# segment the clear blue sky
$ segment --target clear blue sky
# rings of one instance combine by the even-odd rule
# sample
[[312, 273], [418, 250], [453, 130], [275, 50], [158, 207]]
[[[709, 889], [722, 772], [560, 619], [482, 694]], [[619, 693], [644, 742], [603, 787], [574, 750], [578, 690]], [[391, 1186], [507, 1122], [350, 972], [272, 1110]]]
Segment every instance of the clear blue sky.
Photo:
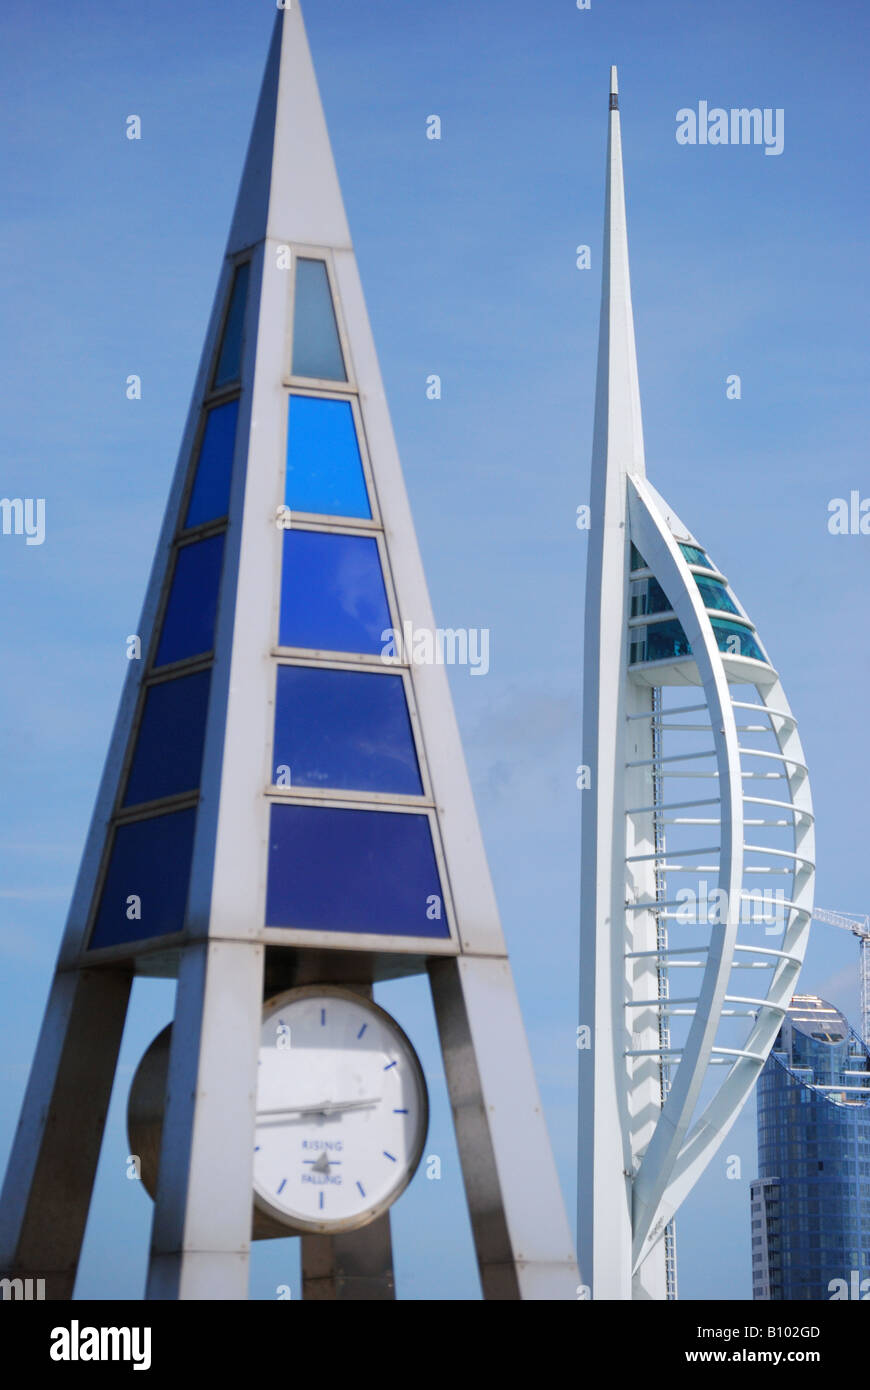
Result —
[[[818, 818], [819, 904], [870, 911], [866, 845], [868, 653], [866, 607], [870, 537], [828, 535], [828, 499], [870, 491], [867, 446], [868, 11], [856, 0], [831, 8], [806, 0], [739, 0], [713, 7], [686, 0], [596, 0], [583, 12], [570, 0], [405, 3], [401, 0], [307, 0], [306, 20], [438, 623], [492, 629], [490, 674], [479, 680], [456, 668], [450, 676], [487, 847], [569, 1208], [574, 1208], [580, 794], [576, 790], [585, 544], [573, 516], [587, 498], [598, 321], [608, 68], [619, 63], [633, 290], [650, 477], [726, 570], [783, 675], [809, 757]], [[0, 19], [3, 213], [2, 496], [46, 498], [46, 543], [0, 535], [2, 677], [0, 721], [4, 790], [0, 812], [0, 1162], [5, 1164], [125, 669], [125, 636], [135, 628], [231, 215], [274, 11], [268, 0], [148, 0], [133, 7], [86, 0], [51, 13], [29, 0]], [[418, 1179], [393, 1211], [398, 1281], [407, 1298], [479, 1297], [430, 1005], [421, 981], [380, 991], [421, 1050], [435, 1102], [427, 1152], [443, 1156], [442, 1183]], [[172, 1011], [170, 986], [143, 981], [134, 996], [78, 1287], [80, 1296], [140, 1298], [143, 1286], [151, 1203], [124, 1175], [124, 1111], [131, 1068]], [[749, 1107], [677, 1221], [682, 1296], [736, 1299], [750, 1296], [748, 1184], [755, 1170], [754, 1109]], [[785, 149], [677, 146], [675, 113], [698, 104], [784, 108]], [[847, 934], [817, 926], [802, 981], [856, 1018], [855, 943]], [[299, 1293], [293, 1242], [262, 1242], [254, 1252], [252, 1294], [268, 1299], [284, 1281]], [[425, 377], [442, 375], [444, 399], [426, 401]], [[142, 401], [125, 400], [127, 374], [142, 375]], [[574, 247], [592, 246], [592, 271], [575, 269]], [[742, 1180], [725, 1179], [725, 1154], [741, 1156]], [[741, 374], [742, 400], [725, 400], [727, 374]], [[425, 139], [426, 116], [442, 116], [443, 140]], [[142, 141], [124, 138], [128, 114], [142, 117]]]

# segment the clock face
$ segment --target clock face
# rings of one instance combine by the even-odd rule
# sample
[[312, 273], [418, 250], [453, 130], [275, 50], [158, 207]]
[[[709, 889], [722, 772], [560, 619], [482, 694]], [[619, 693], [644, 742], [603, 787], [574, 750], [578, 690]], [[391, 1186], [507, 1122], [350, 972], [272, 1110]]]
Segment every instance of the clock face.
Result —
[[254, 1169], [255, 1204], [267, 1214], [292, 1227], [319, 1232], [360, 1227], [382, 1213], [410, 1182], [422, 1154], [428, 1122], [428, 1100], [421, 1066], [405, 1034], [383, 1009], [349, 990], [332, 986], [307, 986], [278, 995], [264, 1004], [259, 1057]]

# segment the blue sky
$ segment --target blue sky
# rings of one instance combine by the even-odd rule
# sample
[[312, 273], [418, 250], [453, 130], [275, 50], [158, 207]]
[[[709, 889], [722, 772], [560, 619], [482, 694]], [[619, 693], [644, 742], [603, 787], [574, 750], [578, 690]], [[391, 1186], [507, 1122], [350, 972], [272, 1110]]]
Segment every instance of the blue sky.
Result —
[[[865, 846], [868, 537], [827, 534], [828, 500], [870, 490], [867, 462], [867, 10], [854, 0], [832, 9], [804, 0], [700, 6], [687, 0], [592, 0], [588, 12], [565, 0], [430, 4], [307, 0], [306, 21], [438, 623], [491, 629], [491, 672], [481, 680], [456, 667], [450, 681], [568, 1206], [574, 1208], [579, 820], [579, 718], [585, 542], [573, 519], [587, 496], [598, 322], [608, 68], [619, 63], [633, 291], [649, 476], [727, 572], [784, 678], [810, 763], [818, 822], [818, 903], [855, 912], [870, 909]], [[45, 544], [0, 536], [3, 798], [0, 816], [0, 1159], [5, 1164], [121, 685], [127, 633], [135, 631], [244, 157], [274, 10], [266, 0], [150, 0], [136, 7], [83, 0], [51, 19], [33, 2], [3, 12], [0, 62], [4, 185], [2, 495], [46, 498]], [[434, 1098], [428, 1151], [444, 1158], [441, 1184], [418, 1177], [394, 1210], [397, 1277], [404, 1297], [479, 1297], [430, 1005], [419, 980], [379, 992], [420, 1048]], [[151, 1204], [124, 1174], [123, 1114], [131, 1069], [172, 1010], [170, 986], [142, 981], [134, 996], [79, 1280], [80, 1296], [141, 1297]], [[754, 1116], [750, 1105], [677, 1220], [681, 1295], [736, 1300], [750, 1296], [748, 1182], [755, 1173]], [[678, 146], [675, 112], [699, 104], [784, 108], [785, 148]], [[801, 982], [857, 1017], [856, 944], [848, 934], [818, 925]], [[264, 1299], [298, 1278], [292, 1242], [265, 1242], [254, 1251], [252, 1294]], [[142, 401], [125, 399], [127, 374], [142, 375]], [[425, 399], [429, 373], [442, 375], [443, 400]], [[725, 377], [741, 375], [742, 400], [726, 401]], [[742, 1158], [742, 1179], [725, 1179], [725, 1154]], [[592, 247], [592, 270], [575, 269], [576, 245]], [[442, 141], [424, 138], [429, 114], [442, 116]], [[127, 115], [142, 117], [142, 141], [125, 139]]]

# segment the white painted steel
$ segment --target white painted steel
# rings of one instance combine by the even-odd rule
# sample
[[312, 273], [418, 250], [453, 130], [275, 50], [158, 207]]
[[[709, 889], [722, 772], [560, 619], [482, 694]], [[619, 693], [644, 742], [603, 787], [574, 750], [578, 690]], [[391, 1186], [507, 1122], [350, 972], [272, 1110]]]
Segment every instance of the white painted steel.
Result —
[[[676, 1211], [731, 1126], [767, 1057], [791, 997], [806, 946], [813, 887], [813, 815], [806, 767], [795, 723], [777, 675], [768, 662], [720, 650], [703, 597], [679, 543], [699, 544], [645, 476], [631, 309], [618, 111], [612, 95], [592, 498], [593, 528], [589, 541], [584, 700], [584, 758], [593, 771], [583, 808], [580, 1023], [593, 1026], [593, 1048], [581, 1058], [579, 1235], [581, 1276], [598, 1299], [665, 1297], [662, 1270], [673, 1273], [673, 1251], [661, 1240]], [[666, 933], [682, 930], [685, 897], [674, 897], [668, 876], [712, 875], [727, 907], [721, 924], [696, 919], [692, 946], [673, 945]], [[746, 942], [746, 916], [758, 907], [751, 884], [771, 874], [787, 880], [776, 908], [782, 911], [781, 949]], [[679, 620], [692, 653], [629, 665], [628, 644], [639, 627]], [[655, 577], [668, 598], [669, 612], [631, 615], [628, 584]], [[690, 799], [664, 791], [670, 779], [712, 779], [717, 795]], [[767, 988], [748, 997], [731, 982], [732, 969], [768, 969]], [[679, 684], [703, 688], [704, 702], [663, 705], [655, 690]], [[678, 967], [699, 975], [698, 985], [669, 1000], [667, 972]], [[761, 826], [792, 837], [789, 845], [758, 843]], [[749, 794], [755, 779], [779, 781], [776, 797]], [[783, 817], [746, 816], [746, 805], [781, 808]], [[630, 573], [629, 541], [640, 551], [646, 567]], [[731, 590], [737, 615], [720, 610], [713, 618], [750, 620]], [[679, 1044], [672, 1044], [668, 1020], [685, 1021]], [[703, 740], [698, 748], [672, 746], [675, 735]], [[682, 843], [692, 827], [713, 826], [715, 834], [695, 832], [695, 843]], [[673, 816], [672, 812], [710, 806], [707, 816]], [[765, 724], [742, 723], [747, 709], [764, 715]], [[696, 572], [727, 582], [711, 562]], [[665, 825], [681, 836], [676, 847], [666, 846]], [[776, 747], [755, 747], [745, 736], [772, 740]], [[710, 720], [684, 723], [681, 716], [702, 713]], [[714, 1086], [712, 1066], [729, 1068]], [[755, 685], [756, 700], [735, 697]]]

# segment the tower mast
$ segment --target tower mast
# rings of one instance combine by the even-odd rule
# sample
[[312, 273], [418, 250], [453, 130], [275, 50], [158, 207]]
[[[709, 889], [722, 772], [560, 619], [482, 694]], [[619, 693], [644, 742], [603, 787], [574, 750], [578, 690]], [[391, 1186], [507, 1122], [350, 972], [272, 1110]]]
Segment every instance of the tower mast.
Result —
[[595, 1299], [664, 1299], [676, 1292], [672, 1217], [718, 1148], [752, 1089], [790, 1001], [807, 943], [813, 888], [813, 815], [807, 770], [795, 722], [776, 671], [726, 577], [646, 477], [630, 284], [616, 69], [611, 72], [599, 352], [593, 449], [585, 630], [583, 760], [591, 772], [583, 805], [580, 961], [579, 1253], [581, 1277]]

